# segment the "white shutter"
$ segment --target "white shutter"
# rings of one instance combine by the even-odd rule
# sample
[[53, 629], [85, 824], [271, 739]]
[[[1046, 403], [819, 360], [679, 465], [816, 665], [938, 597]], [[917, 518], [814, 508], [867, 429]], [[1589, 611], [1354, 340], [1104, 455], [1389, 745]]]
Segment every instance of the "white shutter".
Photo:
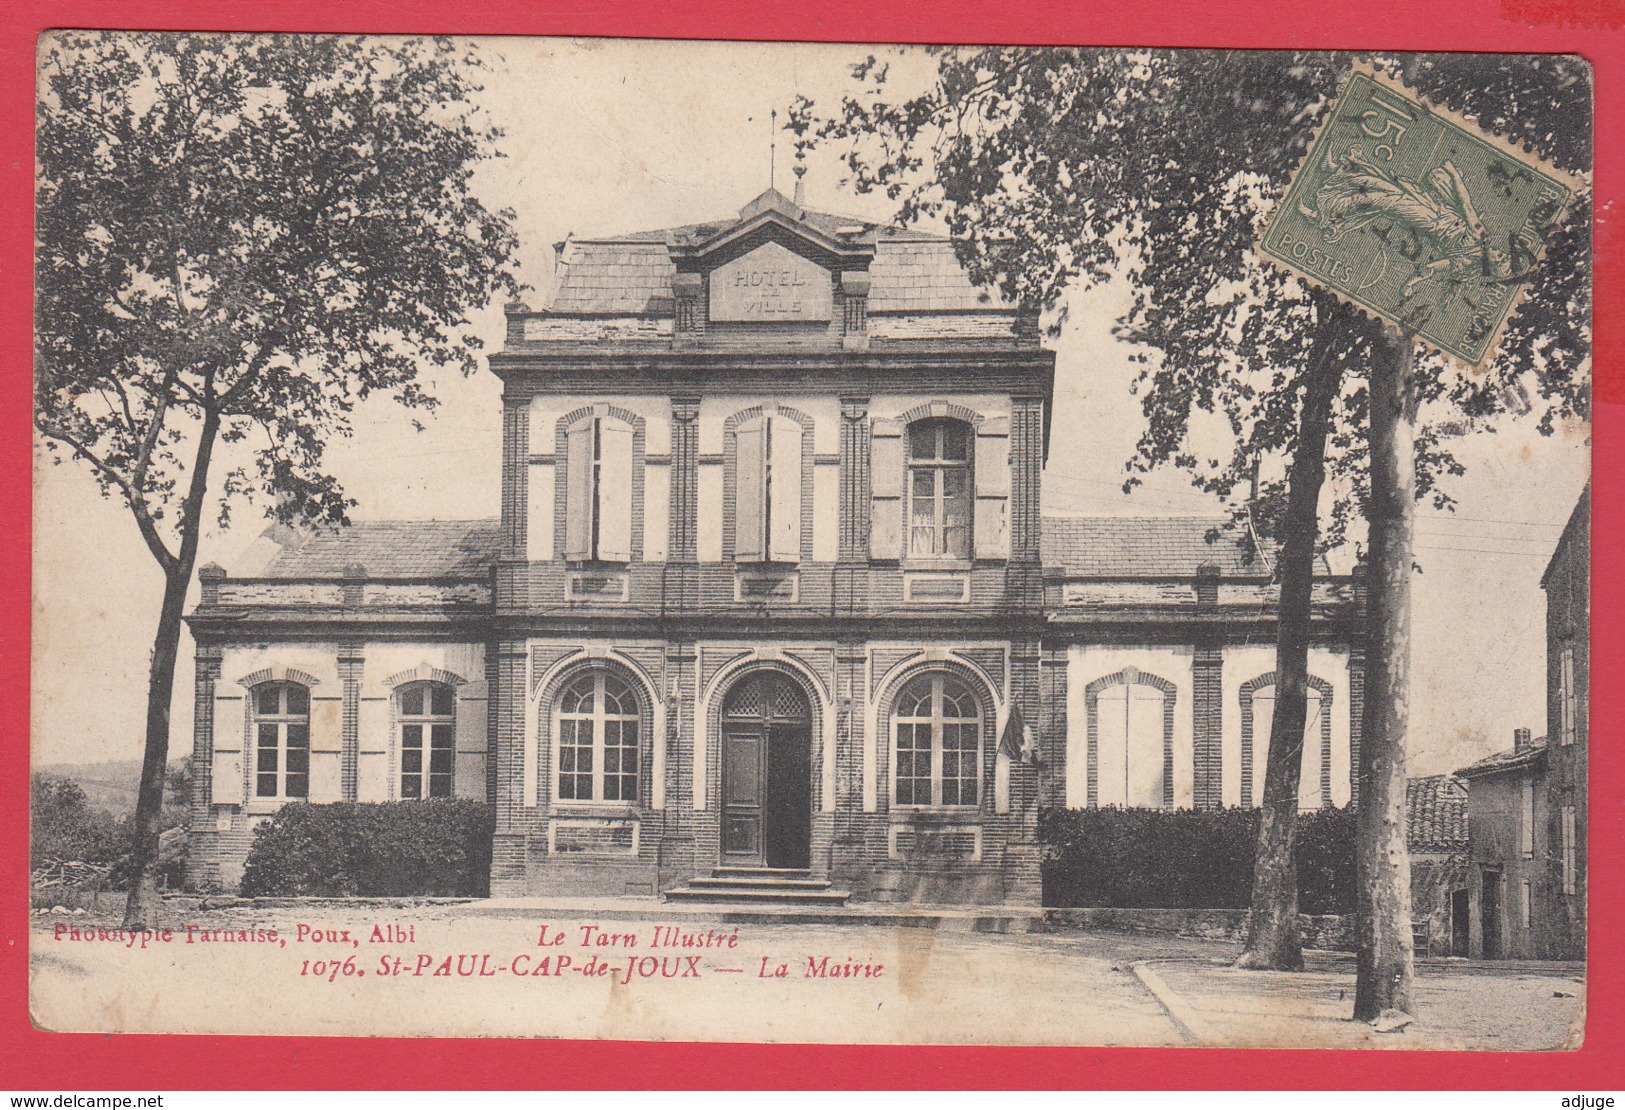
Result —
[[212, 755], [211, 782], [211, 803], [242, 805], [244, 800], [242, 753], [237, 750], [215, 750]]
[[1128, 797], [1125, 804], [1135, 807], [1162, 808], [1164, 799], [1164, 696], [1155, 688], [1134, 684], [1128, 686]]
[[1010, 456], [1007, 420], [988, 420], [977, 431], [973, 461], [975, 497], [974, 539], [977, 559], [1008, 559], [1010, 551], [1009, 532]]
[[766, 418], [752, 422], [736, 430], [735, 479], [735, 558], [741, 561], [763, 561], [767, 556], [767, 546], [764, 534], [764, 479]]
[[594, 437], [594, 421], [589, 418], [570, 428], [566, 437], [567, 502], [564, 558], [572, 560], [583, 560], [591, 557], [594, 476], [593, 471]]
[[774, 561], [799, 562], [801, 550], [802, 453], [803, 433], [800, 423], [782, 416], [771, 417], [770, 454], [772, 481], [772, 496], [770, 556]]
[[871, 514], [870, 557], [877, 559], [900, 559], [903, 551], [902, 502], [905, 465], [902, 427], [894, 421], [877, 421], [873, 423], [871, 435]]
[[610, 419], [602, 419], [600, 423], [600, 467], [598, 487], [598, 559], [611, 562], [631, 562], [632, 553], [633, 449], [634, 434], [631, 428]]

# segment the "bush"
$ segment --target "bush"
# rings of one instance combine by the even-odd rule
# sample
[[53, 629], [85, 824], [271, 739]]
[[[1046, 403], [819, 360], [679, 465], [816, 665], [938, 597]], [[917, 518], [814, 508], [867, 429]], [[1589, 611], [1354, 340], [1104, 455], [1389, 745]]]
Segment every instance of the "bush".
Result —
[[[1243, 909], [1249, 907], [1259, 814], [1255, 809], [1198, 810], [1104, 809], [1047, 809], [1040, 814], [1040, 840], [1044, 844], [1043, 899], [1045, 906], [1072, 907]], [[1354, 812], [1347, 809], [1315, 811], [1299, 815], [1297, 842], [1301, 912], [1317, 914], [1352, 912], [1354, 900], [1353, 852]]]
[[458, 799], [435, 799], [392, 803], [289, 804], [256, 830], [240, 889], [244, 896], [424, 896], [485, 897], [489, 890], [494, 811], [488, 804]]

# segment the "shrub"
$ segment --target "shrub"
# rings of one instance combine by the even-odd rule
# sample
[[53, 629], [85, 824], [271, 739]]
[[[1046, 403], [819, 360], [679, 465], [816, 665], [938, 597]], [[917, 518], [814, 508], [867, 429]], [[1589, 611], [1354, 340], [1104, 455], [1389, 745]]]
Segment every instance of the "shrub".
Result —
[[246, 896], [487, 896], [489, 889], [494, 812], [488, 804], [458, 799], [435, 799], [392, 803], [288, 804], [256, 831], [239, 891]]
[[[1040, 840], [1044, 843], [1043, 900], [1046, 906], [1073, 907], [1244, 909], [1249, 906], [1259, 815], [1256, 809], [1203, 810], [1099, 809], [1047, 809], [1040, 814]], [[1324, 810], [1300, 814], [1297, 841], [1301, 911], [1307, 913], [1351, 913], [1354, 901], [1353, 852], [1354, 818], [1353, 810]]]

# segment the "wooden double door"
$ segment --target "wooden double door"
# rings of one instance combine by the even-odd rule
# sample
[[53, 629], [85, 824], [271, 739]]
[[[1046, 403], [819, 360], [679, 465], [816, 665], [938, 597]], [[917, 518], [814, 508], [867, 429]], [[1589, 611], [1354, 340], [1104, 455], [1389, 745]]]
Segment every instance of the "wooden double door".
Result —
[[810, 865], [812, 711], [806, 695], [795, 681], [776, 671], [762, 671], [742, 678], [730, 691], [724, 703], [722, 723], [722, 862], [727, 866], [805, 869]]

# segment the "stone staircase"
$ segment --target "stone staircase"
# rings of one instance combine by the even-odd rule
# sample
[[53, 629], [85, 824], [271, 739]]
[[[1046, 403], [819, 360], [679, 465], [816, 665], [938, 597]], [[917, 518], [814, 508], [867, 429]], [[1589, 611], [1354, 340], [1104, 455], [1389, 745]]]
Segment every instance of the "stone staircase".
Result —
[[708, 876], [696, 877], [681, 886], [665, 891], [662, 896], [665, 901], [679, 903], [744, 903], [766, 906], [800, 905], [805, 906], [844, 907], [851, 892], [832, 889], [830, 881], [811, 879], [809, 870], [758, 867], [718, 867]]

